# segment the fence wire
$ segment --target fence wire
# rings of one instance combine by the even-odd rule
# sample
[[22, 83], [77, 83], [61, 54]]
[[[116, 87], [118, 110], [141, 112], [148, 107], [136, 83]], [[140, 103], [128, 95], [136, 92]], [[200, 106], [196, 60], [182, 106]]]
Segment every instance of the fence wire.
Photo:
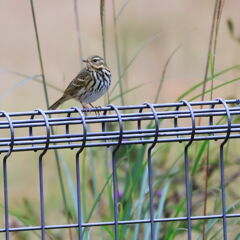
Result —
[[[51, 229], [78, 228], [78, 239], [83, 239], [82, 233], [84, 228], [98, 226], [114, 226], [114, 239], [119, 239], [119, 226], [127, 224], [151, 224], [151, 240], [157, 239], [155, 231], [155, 224], [159, 222], [187, 221], [188, 240], [193, 239], [191, 223], [196, 220], [217, 219], [222, 219], [222, 235], [224, 240], [228, 239], [227, 232], [227, 218], [239, 218], [240, 214], [228, 214], [226, 210], [224, 161], [224, 147], [229, 139], [240, 138], [240, 123], [233, 123], [233, 119], [239, 117], [240, 113], [239, 100], [224, 100], [219, 98], [213, 101], [194, 102], [182, 101], [175, 103], [155, 104], [145, 103], [141, 105], [125, 106], [118, 106], [110, 105], [106, 107], [85, 110], [75, 107], [65, 110], [44, 111], [40, 109], [28, 112], [20, 112], [8, 113], [0, 110], [0, 131], [7, 131], [9, 136], [0, 138], [0, 152], [3, 157], [3, 174], [5, 227], [0, 229], [0, 233], [4, 233], [7, 240], [10, 232], [41, 230], [41, 239], [45, 239], [46, 235], [45, 231]], [[44, 188], [43, 177], [43, 159], [45, 154], [52, 149], [77, 149], [76, 156], [76, 162], [77, 222], [72, 224], [50, 225], [45, 224]], [[157, 143], [168, 143], [170, 142], [185, 143], [184, 151], [185, 171], [185, 183], [187, 216], [181, 217], [155, 218], [153, 196], [152, 153]], [[83, 150], [90, 147], [107, 147], [112, 155], [112, 167], [114, 219], [110, 222], [83, 222], [81, 206], [80, 156]], [[39, 156], [39, 182], [41, 222], [41, 226], [9, 227], [9, 209], [7, 167], [8, 158], [14, 152], [21, 152], [24, 151], [35, 151]], [[191, 197], [189, 175], [189, 148], [193, 142], [203, 140], [219, 140], [220, 144], [219, 151], [221, 187], [221, 200], [222, 210], [221, 214], [201, 216], [191, 216]], [[118, 150], [122, 145], [145, 144], [148, 148], [147, 158], [149, 199], [149, 219], [119, 220], [117, 169], [116, 163]], [[55, 127], [59, 131], [51, 131]], [[226, 119], [220, 122], [219, 119]]]

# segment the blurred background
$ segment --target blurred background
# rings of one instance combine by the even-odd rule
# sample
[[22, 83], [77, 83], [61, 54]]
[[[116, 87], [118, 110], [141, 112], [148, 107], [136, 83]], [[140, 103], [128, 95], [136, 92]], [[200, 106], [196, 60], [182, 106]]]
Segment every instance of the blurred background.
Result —
[[[166, 62], [175, 49], [179, 47], [169, 63], [166, 73], [158, 102], [175, 102], [184, 93], [198, 83], [203, 82], [208, 54], [210, 34], [215, 2], [206, 0], [197, 1], [185, 0], [162, 1], [158, 0], [116, 0], [115, 4], [117, 26], [114, 27], [113, 8], [113, 1], [105, 1], [106, 61], [112, 72], [112, 88], [109, 92], [111, 103], [118, 105], [123, 103], [119, 95], [121, 90], [117, 84], [119, 77], [114, 33], [117, 31], [119, 50], [120, 65], [124, 93], [124, 103], [131, 105], [154, 101]], [[48, 90], [49, 98], [51, 103], [58, 99], [67, 85], [81, 69], [82, 64], [80, 60], [95, 54], [103, 56], [100, 14], [100, 1], [94, 0], [77, 0], [81, 46], [80, 52], [76, 27], [76, 18], [74, 8], [74, 1], [64, 0], [38, 1], [34, 0], [34, 5], [37, 22], [46, 81], [49, 85]], [[1, 88], [0, 99], [1, 109], [9, 112], [18, 111], [26, 111], [38, 108], [46, 109], [46, 104], [41, 77], [37, 77], [41, 74], [33, 22], [30, 1], [6, 0], [0, 0], [0, 27], [1, 31], [0, 58], [0, 76]], [[11, 222], [11, 226], [18, 226], [39, 224], [38, 169], [38, 159], [36, 154], [30, 152], [14, 154], [9, 160], [9, 174]], [[216, 59], [214, 72], [217, 73], [239, 64], [240, 58], [239, 0], [225, 1], [218, 33]], [[66, 223], [57, 174], [55, 161], [45, 161], [44, 180], [46, 184], [46, 212], [47, 224], [59, 224]], [[84, 180], [87, 190], [91, 190], [86, 201], [92, 206], [95, 198], [92, 176], [99, 180], [96, 187], [98, 194], [102, 189], [107, 178], [105, 171], [106, 165], [97, 163], [97, 173], [93, 172], [92, 166], [86, 161]], [[72, 201], [71, 189], [75, 167], [73, 160], [75, 155], [72, 151], [60, 151], [60, 158], [68, 201]], [[212, 92], [214, 98], [218, 97], [227, 98], [239, 98], [240, 82], [236, 81]], [[108, 197], [108, 193], [104, 193], [100, 202], [101, 209], [94, 209], [93, 220], [100, 220], [111, 221], [109, 206], [105, 201]], [[227, 71], [214, 79], [214, 86], [220, 85], [238, 77], [240, 72], [239, 68], [235, 67], [232, 71]], [[161, 157], [159, 161], [178, 158], [178, 148], [175, 144], [170, 151], [168, 147], [161, 149]], [[49, 232], [48, 239], [71, 239], [67, 230]], [[39, 239], [40, 234], [28, 233], [24, 235], [16, 235], [12, 234], [12, 238], [17, 240], [28, 239]], [[0, 181], [0, 228], [4, 226], [3, 215], [3, 206], [2, 181]], [[97, 149], [85, 153], [85, 160], [97, 156], [104, 156], [102, 150]], [[198, 101], [203, 87], [199, 87], [184, 98], [190, 100], [195, 97]], [[91, 236], [97, 236], [98, 231], [102, 234], [102, 239], [112, 239], [106, 231], [95, 228]], [[171, 160], [165, 166], [157, 164], [156, 169], [160, 169], [161, 175], [171, 168]], [[75, 105], [80, 107], [80, 103], [70, 99], [61, 108], [69, 108]], [[210, 183], [213, 188], [219, 187], [219, 178], [214, 175]], [[183, 173], [183, 165], [178, 162], [177, 167], [174, 174]], [[240, 197], [235, 192], [229, 201], [233, 204]], [[106, 104], [104, 97], [96, 101], [97, 106]], [[170, 206], [165, 216], [172, 216], [174, 207]], [[234, 162], [239, 167], [238, 156], [232, 155]], [[231, 175], [236, 165], [231, 165], [227, 172]], [[128, 158], [133, 159], [137, 152], [129, 152]], [[202, 214], [202, 204], [200, 208], [196, 208], [196, 214]], [[52, 151], [48, 155], [49, 160], [54, 159], [54, 155]], [[123, 163], [122, 171], [131, 171]], [[124, 186], [124, 173], [120, 174]], [[234, 183], [233, 189], [239, 185], [239, 181]], [[168, 194], [170, 198], [174, 195], [174, 190]], [[212, 161], [217, 161], [217, 151]], [[234, 237], [238, 235], [238, 230], [234, 230]], [[209, 202], [210, 206], [214, 206], [214, 202]], [[32, 219], [30, 219], [27, 213], [31, 213]], [[143, 239], [141, 232], [138, 239]], [[111, 193], [111, 185], [107, 188]], [[140, 193], [136, 190], [135, 197]], [[232, 23], [229, 29], [229, 19]], [[5, 239], [2, 233], [0, 239]], [[206, 89], [210, 88], [210, 81]], [[176, 237], [171, 239], [185, 239]], [[208, 94], [205, 99], [210, 99]], [[110, 164], [107, 159], [105, 164]], [[199, 178], [203, 177], [202, 171]], [[2, 168], [0, 174], [2, 180]]]
[[[165, 63], [170, 54], [180, 45], [180, 49], [176, 53], [169, 64], [160, 98], [160, 102], [172, 102], [190, 87], [203, 80], [208, 50], [209, 38], [214, 7], [214, 1], [207, 1], [173, 0], [169, 2], [156, 0], [130, 0], [125, 8], [118, 17], [117, 24], [121, 65], [122, 71], [139, 50], [146, 44], [127, 72], [124, 79], [124, 90], [140, 85], [142, 86], [124, 96], [129, 104], [141, 103], [147, 101], [153, 102]], [[74, 11], [74, 1], [53, 0], [48, 2], [35, 1], [35, 8], [45, 73], [47, 81], [57, 87], [64, 89], [80, 70], [80, 61]], [[1, 43], [0, 48], [1, 96], [24, 78], [5, 71], [12, 71], [32, 76], [40, 73], [38, 57], [34, 30], [30, 5], [29, 1], [2, 0], [0, 11]], [[231, 18], [235, 26], [236, 35], [240, 34], [238, 25], [240, 18], [238, 12], [239, 0], [232, 0], [225, 3], [222, 15], [217, 46], [217, 54], [215, 72], [219, 71], [239, 63], [240, 45], [230, 36], [226, 21]], [[82, 46], [82, 58], [95, 54], [103, 55], [99, 6], [99, 1], [80, 0], [78, 4], [80, 31]], [[39, 107], [46, 108], [41, 84], [35, 81], [30, 81], [20, 86], [5, 97], [0, 99], [3, 110], [14, 111], [30, 110]], [[106, 44], [107, 62], [113, 73], [113, 86], [118, 80], [113, 24], [112, 1], [106, 1], [105, 17], [106, 21]], [[239, 82], [214, 92], [214, 97], [237, 96], [239, 89]], [[216, 79], [217, 83], [234, 78], [240, 72], [237, 70]], [[62, 94], [49, 87], [50, 102], [54, 101]], [[117, 14], [126, 1], [118, 0], [115, 5]], [[63, 107], [70, 107], [77, 104], [74, 100], [67, 103]], [[111, 95], [111, 97], [117, 96], [119, 92], [118, 86]], [[95, 103], [102, 106], [103, 98]], [[119, 98], [112, 103], [120, 104]]]

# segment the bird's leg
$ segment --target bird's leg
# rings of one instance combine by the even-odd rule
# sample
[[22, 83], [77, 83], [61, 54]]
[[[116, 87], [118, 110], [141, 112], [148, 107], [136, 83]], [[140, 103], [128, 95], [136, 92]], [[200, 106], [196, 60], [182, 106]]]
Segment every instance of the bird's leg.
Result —
[[[101, 108], [101, 106], [95, 106], [90, 103], [89, 104], [92, 108], [96, 108], [100, 110]], [[100, 111], [97, 111], [96, 109], [95, 113], [98, 117], [100, 115]]]
[[85, 105], [82, 103], [81, 103], [86, 116], [89, 115], [86, 113], [90, 112], [90, 108], [86, 105]]

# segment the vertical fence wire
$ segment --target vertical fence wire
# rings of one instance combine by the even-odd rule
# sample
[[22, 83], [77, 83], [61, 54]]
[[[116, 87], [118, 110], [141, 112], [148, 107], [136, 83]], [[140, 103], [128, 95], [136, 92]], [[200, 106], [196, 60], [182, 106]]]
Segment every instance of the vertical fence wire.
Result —
[[8, 189], [7, 170], [7, 160], [11, 154], [13, 149], [14, 143], [14, 129], [11, 118], [10, 118], [9, 114], [3, 111], [1, 111], [0, 114], [4, 116], [7, 119], [10, 131], [10, 138], [9, 149], [7, 153], [3, 158], [3, 172], [4, 190], [4, 205], [5, 223], [5, 236], [6, 240], [10, 239], [9, 238], [9, 216], [8, 193]]
[[46, 131], [46, 141], [44, 149], [40, 155], [39, 156], [39, 177], [40, 195], [40, 202], [41, 220], [41, 239], [44, 240], [45, 240], [45, 217], [44, 198], [44, 192], [43, 173], [43, 157], [46, 153], [48, 150], [49, 145], [50, 141], [50, 126], [48, 120], [48, 118], [43, 110], [39, 109], [36, 109], [35, 111], [42, 115], [43, 118], [45, 123]]
[[188, 240], [191, 240], [192, 238], [191, 216], [191, 187], [189, 177], [189, 155], [188, 150], [194, 139], [196, 126], [195, 121], [195, 117], [194, 112], [191, 105], [188, 101], [184, 100], [182, 101], [181, 101], [189, 110], [191, 116], [192, 126], [192, 130], [190, 139], [186, 145], [184, 149], [184, 154], [185, 172], [185, 185], [187, 209], [187, 224], [188, 236]]
[[222, 220], [223, 228], [223, 239], [226, 240], [227, 240], [227, 228], [226, 209], [226, 205], [225, 186], [225, 182], [224, 163], [224, 146], [228, 140], [231, 132], [231, 116], [228, 105], [227, 105], [226, 101], [220, 98], [216, 99], [221, 103], [222, 103], [226, 111], [227, 121], [227, 127], [228, 131], [227, 131], [225, 139], [222, 142], [220, 146], [220, 169], [221, 185], [222, 209], [222, 214], [223, 222]]
[[82, 232], [82, 220], [81, 201], [81, 192], [80, 190], [81, 186], [80, 167], [79, 159], [80, 155], [84, 149], [86, 144], [87, 130], [87, 126], [84, 115], [80, 109], [76, 107], [73, 107], [73, 108], [80, 116], [82, 121], [83, 129], [83, 136], [82, 145], [76, 154], [76, 173], [77, 191], [77, 206], [78, 212], [77, 216], [78, 226], [78, 240], [82, 240], [83, 239]]
[[150, 108], [154, 116], [155, 128], [155, 135], [153, 141], [153, 142], [148, 149], [148, 174], [149, 190], [150, 208], [149, 207], [150, 215], [151, 234], [151, 240], [155, 240], [155, 236], [154, 221], [154, 210], [153, 195], [153, 191], [152, 168], [152, 151], [155, 146], [157, 142], [158, 136], [159, 126], [157, 113], [155, 109], [152, 104], [148, 103], [143, 103], [149, 108]]
[[114, 207], [114, 224], [115, 240], [118, 240], [119, 238], [119, 220], [118, 201], [118, 190], [117, 171], [117, 162], [116, 155], [117, 151], [121, 145], [123, 136], [123, 124], [122, 120], [121, 115], [117, 107], [111, 104], [107, 106], [109, 106], [112, 110], [114, 110], [118, 119], [119, 127], [119, 133], [118, 142], [117, 144], [112, 151], [112, 161], [113, 179], [113, 189]]

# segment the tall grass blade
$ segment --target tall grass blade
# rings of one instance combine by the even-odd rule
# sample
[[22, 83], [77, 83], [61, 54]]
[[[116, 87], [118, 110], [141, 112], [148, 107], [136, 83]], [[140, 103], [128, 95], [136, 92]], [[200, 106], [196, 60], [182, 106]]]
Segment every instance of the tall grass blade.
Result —
[[119, 80], [118, 80], [112, 88], [110, 93], [110, 97], [111, 95], [114, 91], [118, 85], [120, 80], [124, 78], [124, 77], [127, 73], [132, 64], [135, 62], [136, 58], [140, 55], [142, 51], [158, 38], [160, 35], [159, 33], [155, 35], [146, 41], [142, 46], [143, 47], [140, 47], [132, 58], [127, 65], [120, 76]]
[[[166, 239], [171, 240], [173, 240], [175, 237], [177, 233], [178, 229], [176, 226], [178, 223], [176, 222], [171, 222], [168, 227], [165, 235]], [[178, 217], [179, 215], [184, 209], [186, 202], [186, 201], [184, 198], [176, 207], [176, 208], [175, 212], [174, 217]]]
[[[34, 220], [36, 219], [29, 217], [31, 218], [27, 217], [26, 218], [26, 214], [20, 213], [18, 211], [9, 209], [9, 215], [12, 216], [16, 217], [18, 220], [26, 226], [34, 226], [40, 224]], [[39, 231], [33, 231], [33, 232], [37, 238], [41, 239], [41, 237], [39, 233], [37, 232]], [[0, 208], [4, 209], [4, 207], [1, 203], [0, 206]]]
[[[49, 107], [49, 99], [48, 95], [46, 82], [45, 77], [44, 69], [41, 51], [40, 42], [38, 33], [37, 24], [36, 20], [34, 7], [33, 2], [33, 0], [30, 0], [31, 9], [33, 22], [34, 24], [34, 29], [36, 41], [38, 52], [38, 56], [41, 70], [43, 82], [43, 85], [45, 100], [47, 107], [48, 109]], [[57, 150], [54, 150], [57, 168], [58, 175], [60, 186], [62, 197], [64, 205], [65, 213], [67, 220], [68, 224], [70, 222], [69, 215], [68, 207], [66, 197], [65, 190], [63, 182], [62, 172], [60, 162], [60, 158], [59, 154]], [[72, 240], [71, 228], [70, 230], [69, 228], [69, 234], [70, 240]], [[54, 130], [51, 126], [51, 130], [52, 134], [54, 134]]]
[[80, 63], [81, 68], [83, 68], [83, 60], [82, 62], [83, 58], [82, 56], [83, 54], [82, 43], [81, 39], [80, 24], [79, 18], [78, 5], [78, 0], [74, 0], [74, 13], [75, 17], [76, 29], [77, 38], [78, 46], [78, 51], [79, 55]]
[[[215, 0], [215, 4], [214, 11], [211, 28], [210, 37], [209, 41], [208, 52], [205, 70], [204, 78], [204, 82], [202, 90], [201, 101], [205, 100], [204, 99], [205, 94], [204, 93], [206, 90], [206, 86], [208, 73], [210, 64], [211, 53], [211, 51], [213, 56], [212, 63], [214, 67], [215, 63], [215, 60], [217, 43], [218, 33], [223, 6], [225, 1], [219, 0]], [[212, 97], [213, 85], [213, 78], [211, 81], [211, 89], [212, 89], [210, 97]]]
[[102, 40], [103, 56], [106, 62], [106, 42], [105, 38], [106, 34], [105, 23], [105, 0], [100, 0], [100, 12], [101, 26]]
[[125, 102], [122, 94], [123, 94], [124, 89], [123, 88], [123, 83], [121, 73], [120, 53], [119, 44], [118, 35], [117, 22], [116, 13], [115, 0], [112, 0], [113, 18], [113, 25], [115, 45], [116, 58], [117, 66], [118, 79], [117, 84], [119, 85], [121, 97], [121, 105], [125, 105]]
[[196, 172], [199, 165], [200, 161], [202, 158], [202, 157], [206, 150], [206, 148], [208, 145], [208, 141], [205, 141], [201, 143], [200, 148], [196, 156], [196, 158], [193, 164], [191, 171], [191, 175], [194, 175]]
[[[104, 185], [98, 195], [95, 199], [92, 207], [89, 212], [88, 216], [86, 218], [86, 222], [87, 224], [90, 220], [99, 202], [101, 197], [109, 183], [112, 178], [112, 174], [110, 175], [109, 175]], [[83, 236], [86, 230], [84, 228], [83, 232]], [[108, 228], [107, 225], [105, 228], [109, 229]]]
[[[101, 26], [102, 42], [103, 55], [105, 62], [107, 62], [106, 49], [106, 27], [105, 10], [105, 0], [100, 0], [100, 14]], [[110, 103], [109, 96], [109, 92], [106, 93], [108, 94], [106, 94], [104, 99], [105, 101], [105, 105], [109, 104]]]
[[[93, 150], [91, 147], [88, 152], [88, 157], [90, 164], [92, 179], [91, 177], [92, 183], [92, 185], [94, 198], [96, 198], [98, 194], [97, 188], [97, 184], [96, 169], [94, 159], [94, 155]], [[89, 131], [90, 133], [90, 130]]]
[[118, 19], [123, 12], [125, 8], [126, 8], [130, 1], [131, 0], [125, 0], [125, 1], [122, 6], [119, 10], [116, 15], [116, 19]]
[[41, 51], [40, 42], [39, 38], [37, 25], [35, 13], [33, 2], [33, 0], [30, 0], [32, 15], [32, 16], [34, 27], [35, 36], [37, 45], [38, 55], [40, 67], [42, 75], [43, 85], [44, 92], [47, 109], [50, 105], [49, 104], [49, 100], [47, 88], [46, 83], [45, 75], [43, 63]]
[[154, 103], [157, 103], [159, 100], [160, 93], [165, 79], [165, 76], [167, 68], [172, 58], [176, 52], [180, 49], [181, 45], [178, 46], [178, 47], [174, 49], [174, 50], [170, 55], [167, 60], [164, 66], [163, 70], [159, 84], [157, 91], [157, 93], [155, 97]]
[[[31, 78], [31, 76], [26, 74], [10, 70], [4, 68], [0, 68], [0, 73], [6, 73], [4, 72], [11, 74], [21, 77], [27, 78]], [[46, 81], [47, 88], [48, 87], [49, 87], [59, 92], [63, 93], [64, 91], [60, 88], [58, 88], [58, 87], [51, 84]], [[32, 79], [32, 80], [37, 82], [41, 84], [43, 83], [42, 79], [42, 75], [39, 75], [39, 76]]]
[[107, 179], [104, 185], [98, 195], [94, 202], [93, 206], [90, 210], [90, 211], [86, 219], [86, 222], [89, 222], [96, 207], [101, 197], [109, 183], [112, 178], [112, 174], [110, 174], [107, 178]]
[[[209, 219], [207, 222], [206, 226], [205, 233], [204, 233], [207, 238], [208, 236], [208, 235], [213, 228], [215, 224], [216, 224], [220, 221], [222, 220], [220, 219]], [[226, 209], [226, 213], [228, 214], [232, 211], [237, 208], [239, 208], [238, 206], [240, 202], [240, 201], [237, 201]], [[197, 240], [201, 240], [201, 236], [199, 236]]]
[[197, 95], [189, 100], [189, 101], [193, 101], [197, 99], [203, 95], [201, 94], [206, 94], [211, 92], [212, 91], [216, 90], [227, 85], [231, 84], [240, 80], [240, 78], [235, 78], [237, 79], [230, 80], [224, 83], [217, 85], [212, 89], [207, 90], [203, 93]]
[[[205, 167], [205, 174], [204, 195], [204, 199], [203, 214], [205, 217], [207, 213], [208, 195], [209, 176], [209, 165], [210, 147], [210, 143], [205, 141], [207, 149], [206, 150], [206, 155], [204, 163]], [[209, 61], [210, 67], [211, 88], [210, 95], [210, 99], [211, 101], [213, 97], [214, 79], [215, 58], [216, 50], [216, 41], [217, 43], [216, 37], [217, 39], [218, 24], [216, 23], [215, 35], [214, 44], [214, 49], [213, 51], [214, 57], [210, 51]], [[205, 226], [206, 222], [207, 221], [203, 220], [202, 229], [202, 239], [204, 240], [205, 238], [205, 233], [204, 235], [205, 230]], [[200, 158], [196, 158], [199, 160], [200, 160]], [[197, 161], [198, 160], [194, 161], [197, 162]]]
[[136, 59], [146, 47], [147, 47], [157, 39], [159, 38], [160, 34], [158, 33], [156, 34], [147, 40], [139, 49], [132, 58], [127, 65], [123, 71], [122, 76], [121, 74], [122, 79], [124, 77], [126, 73], [129, 69]]
[[[215, 62], [216, 56], [216, 52], [218, 36], [219, 29], [221, 17], [224, 4], [225, 1], [223, 0], [218, 0], [217, 11], [216, 16], [216, 20], [214, 38], [213, 48], [212, 52], [212, 56], [210, 56], [210, 62], [211, 76], [215, 75], [214, 74]], [[212, 90], [214, 86], [213, 83], [213, 77], [211, 80], [211, 88]], [[213, 93], [211, 92], [210, 98], [212, 101], [212, 95]]]
[[210, 98], [212, 101], [213, 95], [214, 80], [214, 70], [215, 66], [214, 62], [214, 58], [211, 52], [210, 55], [210, 62], [209, 60], [210, 64], [209, 62], [210, 66], [210, 75], [211, 73], [210, 77], [211, 81], [211, 87]]
[[20, 87], [35, 79], [39, 77], [41, 77], [41, 75], [37, 74], [39, 75], [34, 75], [26, 78], [18, 82], [7, 90], [7, 91], [4, 92], [3, 95], [0, 96], [0, 100], [2, 100], [10, 94], [15, 90]]
[[[147, 84], [141, 84], [140, 86], [140, 84], [136, 86], [127, 90], [123, 93], [123, 96], [126, 95], [131, 92], [135, 90], [144, 86], [145, 85]], [[117, 99], [121, 97], [121, 94], [119, 94], [109, 100], [111, 101], [112, 102], [113, 102]]]
[[234, 38], [235, 36], [235, 32], [234, 25], [231, 19], [228, 19], [227, 22], [227, 26], [229, 30], [230, 35]]
[[[148, 171], [146, 167], [145, 168], [141, 179], [141, 186], [140, 193], [138, 199], [137, 210], [136, 219], [141, 219], [141, 216], [143, 208], [145, 197], [148, 181]], [[134, 227], [134, 229], [133, 240], [138, 240], [139, 238], [139, 232], [140, 228], [139, 224], [136, 224]], [[146, 150], [146, 147], [144, 146], [142, 146], [141, 150], [141, 154], [143, 157]], [[143, 161], [139, 161], [140, 163]]]
[[[179, 101], [183, 99], [197, 89], [201, 87], [204, 83], [204, 81], [200, 81], [202, 82], [198, 83], [182, 94], [177, 98], [177, 101]], [[240, 68], [240, 65], [236, 65], [231, 67], [230, 67], [215, 74], [214, 73], [214, 78], [218, 78], [217, 77], [222, 75], [223, 74], [228, 72], [232, 70]], [[208, 78], [207, 81], [210, 81], [211, 79], [212, 78]]]
[[204, 94], [206, 90], [206, 86], [208, 74], [209, 68], [210, 54], [211, 52], [214, 39], [214, 34], [216, 22], [216, 18], [218, 5], [218, 0], [215, 0], [215, 4], [213, 16], [211, 28], [210, 33], [210, 35], [208, 47], [207, 59], [206, 64], [204, 76], [204, 81], [202, 90], [201, 101], [205, 100], [204, 99], [205, 94]]
[[[74, 221], [76, 220], [77, 212], [77, 198], [76, 187], [74, 185], [72, 176], [68, 166], [66, 162], [63, 158], [61, 154], [60, 156], [60, 159], [64, 169], [64, 171], [66, 175], [67, 183], [71, 196], [75, 212], [74, 215], [72, 212], [72, 216]], [[83, 216], [83, 213], [82, 214]]]
[[[162, 190], [162, 194], [159, 202], [158, 207], [156, 211], [155, 218], [161, 218], [163, 216], [164, 206], [167, 196], [168, 191], [171, 184], [171, 180], [170, 179], [168, 180], [164, 183], [164, 186]], [[155, 226], [155, 240], [159, 239], [156, 237], [159, 236], [160, 232], [160, 223], [156, 223]]]

